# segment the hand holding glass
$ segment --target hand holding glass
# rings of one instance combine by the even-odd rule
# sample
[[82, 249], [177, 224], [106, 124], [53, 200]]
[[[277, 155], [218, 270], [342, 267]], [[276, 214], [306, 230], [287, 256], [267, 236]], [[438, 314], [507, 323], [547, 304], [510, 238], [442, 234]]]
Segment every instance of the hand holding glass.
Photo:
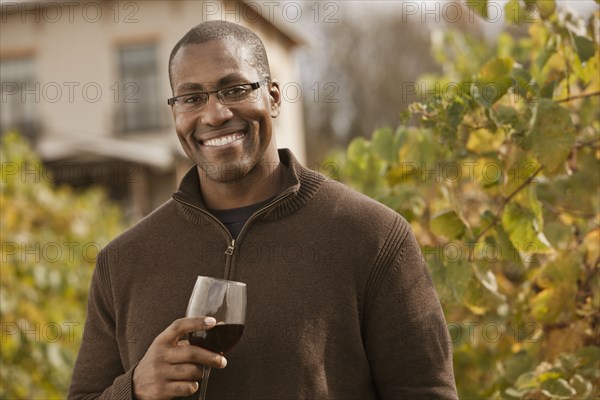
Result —
[[[192, 345], [196, 345], [217, 353], [224, 353], [229, 351], [240, 341], [244, 328], [246, 309], [246, 287], [244, 283], [199, 276], [197, 280], [189, 302], [186, 317], [213, 317], [217, 321], [215, 326], [204, 331], [193, 332], [188, 334], [188, 340]], [[211, 367], [205, 366], [200, 389], [200, 400], [206, 400], [206, 390]]]

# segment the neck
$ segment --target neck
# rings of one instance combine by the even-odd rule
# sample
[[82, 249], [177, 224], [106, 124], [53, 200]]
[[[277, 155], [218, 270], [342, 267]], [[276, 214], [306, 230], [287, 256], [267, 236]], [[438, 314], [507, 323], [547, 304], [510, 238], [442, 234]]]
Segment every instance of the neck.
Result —
[[206, 174], [199, 167], [200, 186], [203, 199], [207, 208], [214, 209], [226, 209], [237, 208], [255, 204], [268, 199], [278, 194], [282, 189], [283, 180], [285, 165], [278, 161], [274, 163], [259, 164], [247, 175], [242, 179], [230, 182], [218, 182], [207, 178]]

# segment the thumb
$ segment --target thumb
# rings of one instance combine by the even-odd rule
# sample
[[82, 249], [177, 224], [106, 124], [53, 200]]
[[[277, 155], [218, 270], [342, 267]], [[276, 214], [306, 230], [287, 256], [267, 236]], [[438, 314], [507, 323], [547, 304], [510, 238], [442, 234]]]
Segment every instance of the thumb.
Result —
[[157, 337], [157, 340], [163, 343], [176, 346], [181, 336], [191, 332], [205, 330], [215, 327], [216, 321], [213, 317], [188, 317], [175, 320]]

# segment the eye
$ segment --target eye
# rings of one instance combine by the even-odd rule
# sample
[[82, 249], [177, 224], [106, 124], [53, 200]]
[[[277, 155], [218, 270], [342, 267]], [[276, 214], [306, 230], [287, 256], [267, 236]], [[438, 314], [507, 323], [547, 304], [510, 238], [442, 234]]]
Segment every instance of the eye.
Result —
[[182, 99], [182, 103], [187, 104], [193, 104], [202, 103], [203, 101], [204, 96], [203, 96], [199, 94], [194, 94], [196, 95], [191, 95], [183, 97]]
[[230, 88], [224, 89], [223, 93], [222, 94], [224, 97], [232, 99], [236, 98], [240, 98], [244, 96], [248, 93], [248, 86], [246, 85], [238, 85], [240, 86], [235, 86]]

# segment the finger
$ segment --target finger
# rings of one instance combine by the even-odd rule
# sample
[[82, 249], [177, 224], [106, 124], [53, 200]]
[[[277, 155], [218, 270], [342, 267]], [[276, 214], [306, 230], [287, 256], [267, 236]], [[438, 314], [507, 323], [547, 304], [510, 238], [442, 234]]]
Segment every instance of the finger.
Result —
[[165, 392], [171, 397], [184, 397], [189, 396], [195, 393], [199, 389], [199, 385], [197, 381], [170, 381], [165, 386]]
[[223, 355], [213, 352], [198, 346], [191, 345], [189, 346], [180, 346], [170, 349], [164, 360], [172, 364], [176, 364], [191, 363], [208, 366], [221, 369], [227, 365], [227, 361]]
[[209, 329], [216, 325], [216, 320], [211, 317], [195, 317], [191, 318], [182, 318], [176, 320], [170, 325], [157, 337], [157, 341], [166, 344], [176, 345], [182, 335], [191, 332]]
[[184, 363], [180, 364], [176, 364], [171, 366], [171, 370], [168, 374], [169, 380], [180, 381], [197, 381], [201, 380], [203, 376], [204, 370], [203, 366], [197, 364], [191, 363]]

